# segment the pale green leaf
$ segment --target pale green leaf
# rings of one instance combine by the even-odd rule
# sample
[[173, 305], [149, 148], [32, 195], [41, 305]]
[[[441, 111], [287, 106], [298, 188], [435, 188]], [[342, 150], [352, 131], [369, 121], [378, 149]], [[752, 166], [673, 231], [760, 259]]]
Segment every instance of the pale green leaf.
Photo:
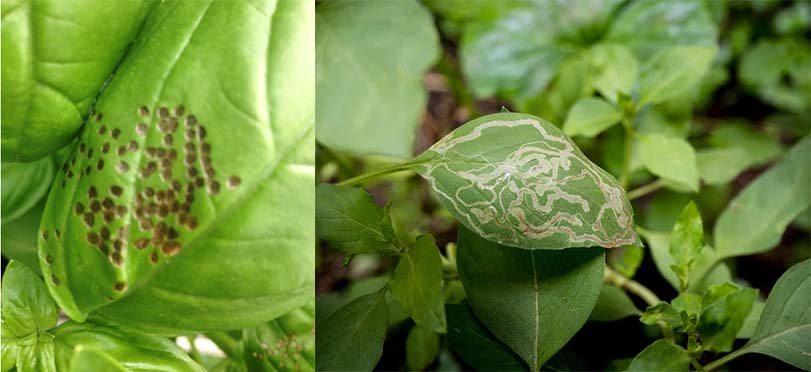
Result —
[[[688, 290], [694, 293], [703, 293], [705, 288], [710, 285], [720, 283], [732, 281], [731, 273], [728, 266], [724, 262], [720, 262], [720, 258], [711, 246], [705, 246], [701, 250], [699, 255], [693, 268], [693, 277], [704, 279], [692, 281]], [[658, 271], [671, 285], [674, 289], [679, 290], [680, 286], [679, 280], [671, 268], [676, 263], [669, 251], [670, 234], [667, 232], [655, 232], [642, 229], [638, 229], [639, 233], [645, 240]]]
[[745, 320], [736, 337], [736, 338], [741, 339], [748, 339], [752, 337], [765, 307], [765, 301], [761, 300], [756, 300], [753, 304], [752, 308]]
[[651, 325], [662, 322], [671, 329], [678, 331], [683, 330], [685, 326], [680, 311], [675, 308], [670, 304], [665, 302], [663, 302], [649, 306], [645, 311], [645, 312], [640, 318], [640, 322]]
[[704, 297], [702, 310], [697, 327], [703, 348], [709, 351], [720, 352], [731, 352], [736, 337], [751, 309], [754, 301], [757, 297], [757, 291], [753, 289], [741, 289], [729, 283], [709, 286]]
[[638, 134], [639, 144], [638, 151], [643, 165], [653, 174], [684, 188], [694, 192], [699, 190], [699, 179], [695, 151], [691, 145], [684, 139], [657, 134]]
[[607, 251], [607, 261], [608, 265], [627, 278], [632, 278], [641, 264], [644, 257], [644, 248], [640, 246], [625, 246]]
[[541, 365], [559, 351], [584, 324], [595, 305], [600, 293], [604, 268], [604, 256], [602, 248], [567, 249], [562, 251], [540, 250], [526, 250], [504, 246], [484, 239], [467, 229], [461, 226], [458, 241], [458, 260], [459, 274], [465, 287], [468, 300], [479, 319], [497, 338], [509, 346], [526, 361], [532, 371], [538, 371]]
[[392, 241], [386, 232], [392, 229], [390, 220], [385, 220], [383, 211], [366, 191], [357, 187], [338, 186], [327, 184], [321, 184], [316, 187], [316, 234], [329, 243], [331, 247], [349, 256], [361, 253], [380, 253], [392, 255], [398, 254], [397, 241]]
[[624, 290], [612, 285], [604, 284], [602, 288], [596, 304], [589, 317], [589, 320], [602, 322], [613, 321], [625, 318], [629, 316], [641, 314], [640, 310], [636, 307], [628, 295]]
[[11, 261], [6, 268], [2, 280], [2, 315], [3, 330], [19, 338], [45, 331], [56, 325], [57, 317], [57, 308], [44, 283], [30, 268], [17, 261]]
[[595, 70], [592, 77], [592, 82], [596, 90], [610, 101], [616, 103], [618, 100], [618, 94], [630, 95], [633, 86], [636, 80], [639, 68], [638, 63], [633, 54], [630, 50], [621, 44], [607, 43], [598, 43], [590, 48], [588, 54], [592, 65]]
[[13, 221], [3, 224], [0, 230], [0, 245], [4, 257], [21, 262], [33, 270], [39, 275], [41, 275], [41, 270], [37, 250], [37, 243], [39, 228], [45, 205], [45, 198], [23, 215]]
[[578, 136], [593, 137], [619, 122], [622, 117], [622, 113], [612, 105], [601, 98], [593, 97], [585, 97], [576, 102], [570, 110], [563, 127], [565, 133], [570, 136]]
[[695, 204], [691, 201], [684, 209], [679, 216], [670, 236], [670, 242], [669, 251], [675, 262], [672, 268], [679, 280], [682, 292], [688, 288], [692, 270], [701, 251], [704, 245], [703, 238], [703, 225], [698, 209]]
[[647, 347], [635, 357], [626, 371], [631, 372], [669, 371], [689, 371], [689, 366], [692, 359], [686, 350], [665, 340], [661, 339], [656, 341]]
[[752, 162], [748, 157], [748, 153], [742, 148], [734, 147], [728, 148], [715, 148], [699, 150], [696, 155], [698, 168], [702, 181], [708, 184], [715, 185], [722, 185], [731, 181], [744, 170], [751, 166]]
[[711, 66], [716, 53], [715, 47], [681, 46], [665, 50], [654, 56], [642, 66], [640, 77], [640, 93], [638, 107], [664, 102], [680, 96], [696, 86]]
[[76, 350], [76, 354], [71, 361], [70, 368], [70, 372], [100, 371], [119, 372], [126, 372], [126, 369], [114, 359], [105, 352], [82, 346], [78, 346]]
[[775, 285], [766, 302], [764, 310], [757, 327], [748, 344], [741, 348], [747, 352], [754, 352], [772, 356], [801, 369], [807, 370], [811, 369], [811, 312], [811, 260], [806, 260], [797, 264], [784, 273]]
[[787, 225], [809, 206], [811, 195], [808, 191], [811, 187], [809, 179], [811, 172], [808, 159], [811, 152], [811, 140], [807, 137], [797, 144], [780, 161], [758, 177], [736, 196], [718, 218], [714, 230], [715, 247], [720, 257], [728, 257], [758, 253], [768, 250], [778, 243]]
[[2, 163], [2, 203], [2, 225], [10, 222], [21, 216], [36, 205], [48, 192], [54, 175], [54, 161], [49, 157], [30, 163]]
[[501, 113], [481, 117], [456, 129], [412, 161], [413, 168], [427, 180], [447, 209], [464, 225], [486, 239], [505, 245], [529, 249], [562, 249], [572, 247], [602, 246], [610, 248], [634, 244], [636, 240], [630, 204], [616, 179], [586, 158], [573, 142], [555, 126], [534, 116], [511, 113]]
[[444, 310], [444, 297], [442, 293], [442, 267], [439, 250], [433, 237], [429, 235], [418, 236], [416, 243], [402, 256], [395, 270], [393, 278], [389, 285], [393, 296], [397, 302], [414, 320], [418, 325], [439, 333], [445, 333], [447, 328]]
[[316, 364], [320, 370], [343, 371], [371, 371], [377, 363], [382, 354], [385, 336], [389, 321], [385, 295], [387, 291], [387, 286], [379, 291], [357, 298], [330, 316], [323, 324], [319, 324], [318, 333], [316, 340]]
[[439, 55], [438, 35], [430, 13], [416, 0], [386, 1], [339, 0], [318, 3], [316, 23], [316, 92], [318, 104], [316, 108], [317, 134], [318, 141], [335, 150], [350, 152], [357, 155], [378, 154], [407, 158], [412, 154], [417, 126], [426, 103], [426, 92], [423, 86], [423, 75], [431, 66]]
[[416, 371], [422, 371], [432, 363], [439, 353], [439, 342], [440, 344], [439, 334], [429, 329], [416, 325], [409, 331], [406, 341], [406, 358], [408, 369]]

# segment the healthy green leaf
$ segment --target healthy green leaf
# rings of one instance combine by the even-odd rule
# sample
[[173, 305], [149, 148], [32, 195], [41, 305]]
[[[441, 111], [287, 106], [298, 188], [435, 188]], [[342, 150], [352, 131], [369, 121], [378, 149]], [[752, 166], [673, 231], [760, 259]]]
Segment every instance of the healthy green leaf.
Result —
[[641, 264], [644, 256], [644, 249], [640, 246], [625, 246], [607, 251], [607, 264], [622, 275], [628, 278], [632, 278]]
[[396, 301], [414, 320], [416, 324], [439, 333], [445, 333], [447, 328], [444, 310], [444, 297], [442, 293], [442, 266], [439, 250], [433, 237], [429, 235], [418, 236], [416, 243], [402, 256], [395, 270], [393, 278], [389, 285], [393, 296]]
[[70, 365], [70, 371], [73, 372], [98, 371], [121, 372], [126, 372], [126, 369], [108, 354], [102, 351], [81, 346], [78, 346], [76, 350], [76, 354], [73, 358]]
[[37, 238], [39, 227], [45, 204], [44, 198], [35, 206], [23, 215], [13, 221], [3, 224], [0, 230], [0, 245], [4, 257], [21, 262], [33, 270], [40, 276], [41, 272], [37, 251]]
[[769, 296], [757, 327], [748, 344], [741, 348], [747, 352], [754, 352], [768, 355], [777, 358], [798, 368], [806, 370], [811, 369], [811, 344], [807, 341], [811, 339], [811, 260], [806, 260], [795, 265], [783, 274], [777, 282]]
[[20, 340], [16, 363], [16, 370], [22, 372], [34, 371], [41, 372], [57, 372], [55, 361], [55, 346], [52, 335], [46, 333], [42, 335], [32, 334]]
[[492, 335], [479, 320], [466, 302], [461, 304], [446, 305], [446, 311], [448, 318], [448, 341], [451, 349], [462, 357], [465, 362], [478, 370], [487, 371], [513, 371], [526, 370], [527, 366], [518, 355]]
[[635, 357], [626, 371], [629, 372], [670, 371], [689, 371], [689, 366], [692, 359], [686, 350], [665, 340], [661, 339], [656, 341], [647, 347]]
[[430, 14], [421, 4], [414, 0], [386, 1], [339, 0], [320, 3], [317, 10], [316, 43], [317, 98], [316, 117], [318, 123], [317, 140], [335, 150], [346, 151], [359, 155], [380, 154], [403, 158], [411, 156], [413, 149], [417, 124], [426, 102], [426, 92], [423, 86], [423, 75], [439, 56], [439, 39]]
[[619, 122], [622, 117], [622, 113], [616, 108], [601, 98], [593, 97], [585, 97], [576, 102], [569, 112], [563, 127], [565, 133], [569, 136], [574, 136], [581, 135], [587, 137], [593, 137]]
[[316, 186], [316, 233], [318, 237], [329, 242], [331, 247], [349, 256], [361, 253], [381, 253], [391, 255], [399, 255], [398, 243], [389, 238], [394, 235], [390, 220], [386, 220], [383, 210], [376, 204], [374, 200], [367, 192], [360, 188], [322, 184]]
[[3, 330], [10, 333], [19, 338], [45, 331], [55, 326], [58, 314], [56, 306], [42, 280], [28, 267], [18, 261], [11, 261], [6, 268], [2, 280], [3, 289], [2, 294], [2, 314]]
[[603, 96], [612, 102], [618, 103], [618, 94], [629, 95], [637, 77], [639, 68], [638, 63], [633, 54], [630, 50], [621, 44], [607, 43], [603, 42], [592, 46], [589, 51], [589, 58], [594, 69], [592, 80], [595, 89]]
[[666, 181], [671, 182], [676, 186], [694, 192], [699, 190], [699, 179], [695, 151], [691, 145], [684, 139], [657, 134], [638, 134], [639, 145], [638, 149], [641, 162], [650, 172]]
[[37, 204], [47, 193], [54, 175], [54, 169], [53, 160], [49, 157], [30, 163], [2, 163], [2, 194], [2, 225], [10, 222], [23, 215]]
[[703, 237], [703, 225], [698, 209], [695, 204], [691, 201], [682, 211], [677, 220], [670, 237], [670, 246], [669, 251], [675, 262], [671, 267], [679, 280], [681, 290], [684, 291], [688, 288], [692, 270], [701, 251], [704, 246]]
[[460, 227], [458, 242], [458, 268], [469, 302], [480, 320], [493, 334], [510, 347], [526, 361], [532, 371], [538, 371], [541, 365], [551, 357], [582, 327], [595, 305], [601, 289], [605, 261], [602, 248], [569, 249], [561, 251], [539, 250], [525, 250], [500, 245], [482, 238], [464, 227]]
[[590, 315], [588, 320], [605, 322], [619, 320], [634, 315], [641, 315], [640, 311], [634, 304], [624, 290], [612, 285], [604, 284], [602, 288], [595, 306]]
[[316, 340], [316, 362], [319, 370], [348, 371], [371, 371], [377, 363], [382, 354], [384, 340], [389, 321], [385, 295], [387, 291], [387, 286], [378, 291], [358, 298], [339, 310], [327, 319], [319, 328]]
[[731, 352], [736, 337], [752, 307], [753, 302], [757, 297], [757, 291], [753, 289], [740, 289], [729, 283], [710, 286], [704, 295], [702, 310], [697, 327], [701, 340], [702, 345], [705, 350], [717, 352]]
[[696, 155], [698, 170], [702, 181], [708, 184], [715, 185], [722, 185], [731, 181], [744, 170], [751, 166], [752, 162], [748, 157], [747, 151], [742, 148], [736, 147], [728, 148], [716, 148], [699, 150]]
[[422, 371], [432, 363], [439, 353], [439, 334], [429, 329], [416, 325], [410, 330], [406, 340], [406, 358], [408, 369], [416, 371]]
[[57, 150], [70, 142], [78, 132], [84, 120], [88, 118], [91, 105], [108, 78], [115, 72], [123, 55], [137, 33], [155, 1], [127, 1], [112, 7], [103, 2], [76, 0], [49, 2], [22, 0], [9, 0], [2, 3], [2, 107], [2, 156], [5, 161], [33, 161]]
[[715, 244], [718, 254], [722, 257], [728, 257], [758, 253], [769, 249], [778, 243], [787, 225], [811, 204], [811, 195], [808, 191], [811, 187], [811, 169], [808, 165], [808, 155], [811, 151], [811, 138], [806, 137], [797, 144], [776, 164], [756, 179], [737, 195], [717, 219], [714, 232]]
[[313, 300], [307, 306], [293, 311], [269, 322], [242, 330], [242, 341], [244, 353], [243, 357], [247, 371], [268, 372], [273, 372], [281, 370], [308, 371], [315, 371], [315, 304]]
[[74, 360], [77, 356], [76, 352], [78, 348], [87, 347], [103, 352], [129, 371], [174, 371], [178, 372], [191, 371], [201, 372], [206, 370], [192, 360], [182, 349], [169, 339], [150, 334], [132, 331], [126, 331], [112, 327], [95, 324], [91, 322], [79, 323], [68, 321], [53, 330], [55, 349], [56, 366], [59, 371], [68, 371]]
[[752, 308], [745, 320], [741, 328], [735, 338], [742, 339], [748, 339], [752, 337], [765, 307], [765, 301], [761, 300], [756, 300], [753, 304]]
[[655, 55], [643, 65], [640, 75], [640, 86], [638, 108], [646, 105], [660, 103], [678, 97], [697, 85], [711, 66], [716, 53], [715, 48], [699, 46], [680, 46], [665, 50]]
[[[712, 284], [727, 282], [732, 281], [731, 273], [728, 266], [719, 260], [721, 259], [713, 248], [709, 246], [705, 246], [700, 251], [700, 253], [696, 259], [692, 272], [693, 278], [703, 278], [703, 280], [697, 280], [691, 281], [689, 291], [695, 293], [703, 293], [705, 288]], [[675, 264], [675, 260], [669, 251], [670, 233], [666, 232], [658, 232], [650, 231], [639, 228], [638, 231], [647, 242], [653, 259], [658, 271], [671, 285], [676, 290], [680, 290], [680, 283], [675, 273], [671, 268]]]
[[590, 246], [615, 247], [634, 244], [636, 240], [630, 204], [616, 179], [586, 158], [573, 142], [555, 126], [534, 116], [511, 113], [498, 113], [478, 118], [456, 129], [412, 161], [414, 169], [427, 180], [447, 209], [465, 226], [485, 238], [500, 244], [528, 249], [559, 249]]
[[807, 72], [811, 66], [811, 56], [805, 52], [806, 47], [804, 41], [790, 38], [783, 38], [775, 40], [763, 39], [753, 47], [748, 49], [742, 54], [738, 70], [738, 76], [743, 85], [756, 93], [761, 99], [781, 109], [797, 113], [807, 113], [811, 107], [811, 79]]
[[685, 324], [680, 311], [675, 308], [669, 303], [662, 302], [655, 305], [652, 305], [647, 308], [645, 312], [640, 318], [640, 322], [650, 325], [656, 324], [658, 322], [662, 322], [672, 329], [676, 331], [684, 330]]
[[95, 105], [96, 115], [87, 123], [71, 155], [55, 181], [38, 236], [41, 267], [54, 298], [71, 318], [82, 321], [94, 310], [104, 322], [125, 325], [171, 336], [194, 331], [240, 329], [277, 317], [310, 301], [313, 286], [314, 206], [314, 123], [313, 29], [314, 5], [308, 2], [285, 0], [238, 3], [209, 1], [163, 2], [156, 6], [116, 75], [108, 82]]
[[709, 142], [713, 147], [698, 151], [697, 156], [698, 165], [702, 180], [707, 183], [717, 185], [728, 183], [744, 170], [750, 167], [768, 162], [782, 155], [784, 151], [778, 140], [769, 136], [762, 132], [753, 129], [750, 123], [731, 121], [722, 124], [711, 132]]
[[691, 45], [712, 46], [716, 44], [717, 36], [717, 28], [705, 6], [705, 2], [700, 0], [688, 0], [679, 2], [663, 1], [640, 1], [630, 3], [613, 22], [607, 39], [630, 47], [641, 62], [647, 60], [657, 52], [665, 48], [680, 45]]

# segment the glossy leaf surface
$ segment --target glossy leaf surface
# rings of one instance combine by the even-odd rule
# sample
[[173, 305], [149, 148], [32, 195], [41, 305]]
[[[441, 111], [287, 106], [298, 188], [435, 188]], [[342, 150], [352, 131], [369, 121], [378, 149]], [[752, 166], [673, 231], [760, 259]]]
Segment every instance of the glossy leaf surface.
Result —
[[54, 173], [54, 161], [50, 158], [45, 158], [31, 163], [2, 163], [2, 197], [2, 223], [5, 224], [23, 215], [41, 200], [49, 190]]
[[126, 372], [126, 369], [106, 353], [92, 348], [78, 347], [76, 353], [70, 364], [70, 371], [73, 372], [96, 371]]
[[478, 118], [456, 129], [412, 161], [415, 170], [427, 180], [447, 209], [464, 225], [486, 239], [505, 245], [536, 250], [559, 249], [590, 246], [615, 247], [634, 244], [636, 240], [630, 204], [616, 179], [590, 161], [565, 134], [553, 125], [534, 116], [510, 113], [499, 113]]
[[600, 293], [604, 268], [604, 250], [597, 248], [569, 249], [564, 251], [526, 250], [503, 246], [484, 239], [467, 229], [460, 227], [458, 259], [459, 274], [465, 287], [468, 300], [481, 322], [497, 337], [522, 357], [535, 372], [564, 345], [584, 324], [592, 311]]
[[57, 176], [46, 207], [39, 237], [40, 263], [50, 289], [60, 306], [75, 320], [84, 320], [93, 310], [105, 321], [170, 335], [196, 330], [237, 329], [271, 319], [306, 303], [311, 297], [313, 280], [313, 119], [314, 105], [312, 53], [313, 27], [313, 4], [293, 0], [275, 3], [165, 2], [155, 8], [119, 70], [99, 98], [93, 119], [86, 125], [68, 161]]
[[2, 280], [3, 287], [2, 296], [2, 315], [4, 339], [7, 333], [19, 338], [45, 331], [56, 325], [57, 317], [57, 309], [55, 303], [50, 297], [42, 280], [29, 268], [20, 262], [12, 261], [6, 268]]
[[107, 79], [116, 69], [127, 48], [135, 37], [148, 13], [156, 2], [139, 0], [123, 2], [112, 7], [103, 2], [75, 0], [53, 2], [33, 0], [9, 0], [2, 3], [2, 107], [2, 155], [5, 161], [31, 161], [39, 159], [69, 143], [77, 134], [95, 98]]

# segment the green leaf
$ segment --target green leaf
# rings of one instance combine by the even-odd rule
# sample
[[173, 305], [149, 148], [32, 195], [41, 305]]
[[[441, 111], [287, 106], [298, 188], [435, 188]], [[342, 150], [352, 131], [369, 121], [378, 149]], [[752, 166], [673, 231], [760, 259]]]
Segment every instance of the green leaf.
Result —
[[321, 184], [316, 187], [316, 233], [318, 237], [329, 242], [331, 247], [349, 256], [361, 253], [381, 253], [391, 255], [399, 254], [397, 242], [390, 239], [388, 231], [392, 230], [391, 221], [386, 219], [383, 211], [366, 191], [355, 187], [337, 186], [329, 184]]
[[91, 322], [79, 323], [69, 321], [54, 329], [56, 366], [61, 371], [68, 371], [77, 356], [77, 349], [85, 347], [106, 353], [111, 358], [128, 370], [175, 371], [179, 372], [190, 371], [203, 372], [204, 368], [192, 360], [182, 349], [169, 339], [150, 334], [133, 331], [127, 331], [113, 327], [96, 324]]
[[286, 0], [245, 3], [199, 2], [162, 2], [156, 7], [123, 63], [95, 103], [96, 117], [86, 124], [65, 168], [57, 176], [42, 221], [39, 245], [40, 263], [53, 296], [69, 316], [80, 322], [93, 310], [106, 322], [134, 327], [169, 336], [197, 331], [240, 329], [274, 318], [306, 303], [312, 297], [314, 257], [314, 136], [313, 47], [313, 3]]
[[373, 1], [340, 0], [320, 3], [317, 8], [316, 45], [317, 96], [316, 119], [318, 123], [317, 140], [335, 150], [350, 152], [359, 155], [380, 154], [403, 158], [411, 156], [413, 150], [417, 125], [424, 108], [427, 96], [423, 83], [423, 76], [440, 54], [439, 38], [430, 13], [416, 1]]
[[11, 261], [6, 268], [2, 280], [3, 289], [2, 294], [2, 312], [3, 330], [8, 332], [19, 338], [27, 336], [33, 333], [43, 332], [55, 326], [58, 314], [56, 306], [42, 280], [28, 267], [18, 261]]
[[681, 313], [681, 312], [668, 303], [662, 302], [655, 305], [648, 306], [644, 314], [640, 318], [640, 322], [650, 325], [656, 324], [658, 322], [662, 322], [672, 329], [678, 331], [684, 330], [685, 326]]
[[719, 352], [731, 352], [736, 337], [752, 307], [753, 303], [757, 297], [757, 291], [753, 289], [741, 289], [729, 283], [710, 286], [704, 295], [702, 310], [697, 327], [703, 348], [710, 351]]
[[30, 163], [2, 163], [2, 203], [2, 225], [10, 222], [23, 215], [37, 204], [47, 193], [54, 175], [54, 169], [53, 160], [49, 157]]
[[613, 22], [607, 39], [627, 46], [632, 49], [641, 62], [647, 60], [658, 51], [670, 47], [680, 45], [693, 45], [712, 46], [716, 44], [717, 36], [717, 27], [713, 21], [702, 0], [688, 0], [679, 2], [661, 1], [641, 1], [628, 4]]
[[696, 155], [698, 169], [701, 178], [705, 183], [713, 185], [722, 185], [728, 183], [744, 170], [750, 167], [752, 163], [748, 157], [748, 153], [744, 149], [737, 147], [731, 147], [729, 148], [716, 148], [699, 150]]
[[631, 372], [670, 371], [689, 371], [689, 366], [692, 359], [686, 350], [665, 340], [661, 339], [656, 341], [647, 347], [635, 357], [626, 371]]
[[589, 317], [589, 320], [604, 322], [613, 321], [625, 318], [629, 316], [641, 314], [640, 310], [636, 307], [624, 290], [612, 285], [604, 284], [601, 290], [596, 304]]
[[695, 192], [699, 190], [699, 179], [695, 151], [691, 145], [684, 139], [657, 134], [638, 134], [639, 145], [638, 150], [642, 163], [650, 172], [666, 181], [671, 182], [677, 186]]
[[672, 268], [679, 280], [681, 290], [684, 291], [688, 288], [692, 270], [701, 251], [704, 246], [703, 237], [703, 225], [698, 209], [695, 204], [691, 201], [683, 210], [679, 216], [673, 228], [670, 238], [670, 246], [669, 251], [675, 262]]
[[323, 324], [319, 326], [318, 335], [316, 339], [316, 362], [319, 370], [350, 371], [371, 371], [381, 357], [383, 349], [383, 343], [388, 325], [388, 313], [385, 297], [387, 286], [378, 291], [358, 298], [336, 312]]
[[752, 337], [765, 307], [765, 301], [760, 300], [756, 300], [753, 304], [752, 308], [745, 320], [741, 328], [735, 338], [742, 339], [748, 339]]
[[681, 46], [665, 50], [654, 56], [642, 66], [640, 77], [640, 86], [638, 108], [646, 105], [659, 103], [676, 98], [689, 91], [697, 85], [711, 66], [716, 53], [715, 47]]
[[806, 260], [793, 266], [780, 277], [769, 296], [757, 327], [749, 342], [741, 349], [747, 352], [756, 352], [777, 358], [798, 368], [806, 370], [811, 369], [811, 345], [808, 341], [811, 337], [811, 260]]
[[622, 113], [609, 103], [600, 98], [594, 97], [587, 97], [579, 99], [570, 110], [563, 127], [565, 133], [570, 136], [575, 136], [579, 135], [591, 138], [619, 122], [622, 117]]
[[50, 334], [46, 333], [42, 335], [32, 334], [20, 340], [16, 363], [16, 370], [23, 372], [33, 371], [42, 372], [57, 372], [55, 360], [55, 345], [53, 338]]
[[603, 96], [611, 102], [618, 103], [618, 94], [629, 95], [637, 77], [639, 68], [638, 63], [633, 54], [630, 50], [621, 44], [607, 43], [597, 43], [589, 49], [589, 58], [594, 69], [592, 80], [595, 89]]
[[602, 278], [605, 264], [603, 250], [598, 248], [569, 249], [561, 251], [539, 250], [525, 250], [500, 245], [484, 239], [464, 227], [460, 227], [458, 242], [458, 268], [469, 302], [480, 320], [492, 333], [511, 348], [525, 360], [532, 371], [538, 371], [541, 365], [551, 357], [583, 326], [596, 303], [602, 286]]
[[630, 204], [616, 179], [586, 158], [573, 142], [555, 126], [534, 116], [511, 113], [501, 113], [481, 117], [456, 129], [411, 162], [416, 171], [427, 180], [447, 209], [465, 226], [485, 238], [500, 244], [528, 249], [557, 249], [594, 246], [615, 247], [634, 244], [636, 240]]
[[396, 301], [414, 320], [418, 325], [439, 333], [446, 333], [447, 326], [444, 311], [444, 297], [442, 293], [442, 266], [439, 250], [433, 237], [429, 235], [422, 235], [417, 238], [416, 243], [402, 256], [395, 270], [393, 278], [389, 285], [393, 296]]
[[[690, 282], [688, 290], [694, 293], [703, 293], [705, 289], [708, 285], [732, 281], [731, 273], [727, 265], [721, 261], [715, 250], [709, 246], [704, 246], [697, 257], [692, 272], [694, 278], [703, 278], [703, 280], [695, 280]], [[650, 231], [638, 228], [639, 232], [648, 244], [653, 259], [658, 271], [671, 285], [675, 290], [680, 290], [681, 286], [677, 276], [671, 268], [675, 264], [675, 260], [669, 250], [670, 234], [667, 232], [658, 232]]]
[[625, 277], [632, 278], [641, 264], [644, 256], [644, 249], [640, 246], [624, 246], [608, 251], [607, 254], [607, 264]]
[[811, 169], [808, 165], [808, 155], [811, 151], [811, 140], [807, 137], [797, 144], [780, 161], [758, 177], [736, 196], [718, 218], [714, 230], [715, 246], [720, 257], [728, 257], [758, 253], [768, 250], [778, 243], [786, 227], [798, 215], [809, 206], [811, 199], [809, 191]]
[[448, 318], [448, 342], [451, 349], [462, 357], [465, 362], [478, 370], [487, 371], [513, 371], [526, 370], [528, 366], [509, 347], [501, 342], [492, 335], [479, 320], [466, 302], [461, 304], [446, 305], [446, 311]]
[[242, 334], [242, 342], [244, 349], [243, 357], [247, 370], [261, 372], [273, 372], [281, 370], [310, 371], [315, 371], [315, 304], [313, 300], [306, 306], [292, 311], [267, 323], [262, 323], [254, 327], [243, 329]]
[[408, 369], [416, 371], [421, 371], [428, 367], [436, 358], [439, 352], [439, 334], [429, 329], [416, 325], [410, 330], [406, 340], [406, 358]]
[[713, 147], [698, 151], [697, 156], [698, 165], [702, 180], [706, 183], [718, 185], [728, 183], [744, 170], [752, 166], [763, 164], [779, 157], [784, 151], [779, 141], [757, 130], [748, 122], [725, 122], [712, 131], [709, 141]]
[[112, 73], [116, 71], [122, 57], [155, 2], [151, 1], [130, 1], [111, 7], [102, 2], [75, 0], [42, 3], [37, 1], [11, 0], [2, 4], [2, 103], [2, 156], [5, 161], [32, 161], [43, 157], [66, 145], [75, 137], [86, 118], [96, 96]]
[[22, 216], [10, 222], [3, 224], [0, 230], [0, 245], [4, 257], [21, 262], [33, 270], [39, 275], [42, 275], [37, 252], [37, 237], [40, 223], [43, 213], [45, 205], [44, 199]]
[[762, 39], [754, 46], [749, 48], [742, 54], [738, 68], [738, 77], [743, 86], [757, 94], [762, 100], [783, 110], [803, 114], [807, 113], [811, 107], [811, 79], [807, 72], [811, 66], [811, 57], [805, 51], [805, 40], [792, 38], [782, 38], [777, 40]]
[[105, 352], [81, 346], [78, 346], [76, 350], [76, 354], [73, 358], [70, 365], [70, 371], [73, 372], [96, 371], [108, 371], [113, 372], [117, 371], [126, 372], [125, 368], [109, 355]]

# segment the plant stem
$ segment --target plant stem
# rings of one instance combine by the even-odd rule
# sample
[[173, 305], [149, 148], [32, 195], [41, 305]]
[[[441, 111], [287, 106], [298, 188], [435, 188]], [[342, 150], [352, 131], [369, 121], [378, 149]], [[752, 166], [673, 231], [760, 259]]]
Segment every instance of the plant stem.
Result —
[[212, 332], [204, 334], [213, 342], [228, 356], [235, 355], [237, 348], [237, 341], [231, 336], [224, 332]]
[[622, 120], [622, 124], [625, 132], [624, 143], [624, 150], [623, 165], [621, 179], [621, 185], [627, 190], [630, 180], [630, 166], [632, 155], [632, 147], [634, 135], [634, 129], [629, 118], [625, 117]]
[[657, 190], [663, 187], [664, 183], [660, 178], [654, 181], [627, 192], [627, 196], [629, 200], [633, 200], [648, 194]]
[[616, 286], [624, 289], [634, 294], [643, 300], [648, 304], [652, 306], [662, 302], [655, 293], [643, 285], [633, 280], [626, 277], [607, 266], [606, 265], [604, 276], [604, 282], [610, 283]]
[[403, 171], [409, 170], [419, 163], [415, 162], [408, 162], [396, 165], [380, 169], [362, 174], [337, 183], [337, 185], [342, 186], [353, 186], [370, 180], [376, 178], [386, 175], [398, 172]]
[[198, 362], [202, 362], [202, 358], [200, 353], [196, 346], [195, 342], [198, 335], [194, 334], [189, 336], [188, 335], [188, 339], [190, 344], [190, 355], [192, 359]]
[[696, 371], [701, 372], [706, 372], [706, 370], [700, 365], [696, 359], [692, 359], [691, 361], [691, 365], [695, 368]]
[[720, 367], [734, 359], [746, 353], [746, 346], [743, 347], [728, 354], [716, 360], [711, 363], [704, 366], [704, 371], [709, 372], [714, 370]]

